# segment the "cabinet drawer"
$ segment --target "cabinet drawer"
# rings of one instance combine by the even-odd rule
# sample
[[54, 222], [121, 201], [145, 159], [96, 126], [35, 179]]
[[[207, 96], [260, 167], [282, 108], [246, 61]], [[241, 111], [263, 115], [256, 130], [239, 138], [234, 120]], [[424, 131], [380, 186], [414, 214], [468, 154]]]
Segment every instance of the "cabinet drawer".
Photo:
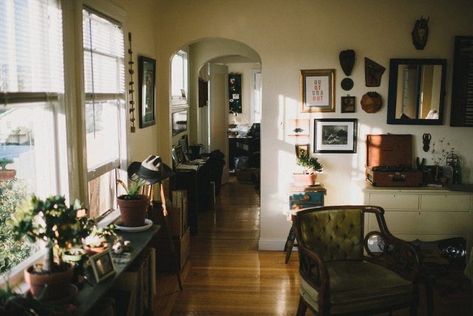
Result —
[[419, 201], [418, 195], [413, 194], [395, 193], [371, 193], [369, 199], [369, 204], [372, 205], [379, 206], [387, 210], [391, 209], [398, 210], [409, 210], [418, 211]]
[[[402, 233], [403, 234], [417, 234], [419, 226], [419, 216], [418, 212], [403, 212], [391, 211], [385, 213], [385, 220], [389, 231], [395, 235]], [[379, 227], [375, 217], [374, 216], [369, 218], [369, 231], [380, 231]]]
[[470, 200], [471, 196], [466, 194], [441, 194], [437, 195], [421, 195], [421, 210], [447, 211], [465, 211], [470, 209]]
[[419, 227], [419, 232], [423, 234], [437, 234], [454, 235], [466, 237], [471, 229], [472, 222], [470, 212], [421, 212], [419, 216], [421, 225]]

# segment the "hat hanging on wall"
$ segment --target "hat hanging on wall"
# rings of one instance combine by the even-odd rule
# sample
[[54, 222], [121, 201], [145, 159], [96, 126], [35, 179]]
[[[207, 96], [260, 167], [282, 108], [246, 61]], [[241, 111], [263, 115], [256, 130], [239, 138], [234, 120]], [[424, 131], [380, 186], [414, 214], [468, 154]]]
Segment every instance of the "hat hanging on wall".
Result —
[[348, 50], [344, 50], [340, 52], [339, 57], [341, 67], [346, 76], [350, 76], [355, 62], [355, 51], [350, 49]]
[[129, 178], [137, 177], [142, 179], [146, 181], [151, 185], [157, 183], [174, 175], [174, 173], [171, 168], [161, 161], [160, 156], [154, 155], [150, 155], [141, 163], [136, 161], [130, 164], [127, 170]]
[[367, 93], [363, 95], [361, 100], [360, 103], [363, 110], [368, 113], [375, 113], [379, 111], [381, 109], [382, 105], [382, 99], [381, 95], [376, 92], [367, 92]]

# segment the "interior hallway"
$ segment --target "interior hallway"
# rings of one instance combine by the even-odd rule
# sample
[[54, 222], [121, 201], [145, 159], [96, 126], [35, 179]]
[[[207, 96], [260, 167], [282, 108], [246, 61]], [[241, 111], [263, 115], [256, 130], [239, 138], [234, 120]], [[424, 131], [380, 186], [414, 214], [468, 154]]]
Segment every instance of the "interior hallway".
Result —
[[232, 177], [229, 183], [223, 186], [220, 194], [217, 198], [215, 210], [199, 213], [199, 235], [191, 237], [191, 248], [190, 259], [183, 273], [184, 289], [180, 294], [173, 289], [176, 285], [175, 277], [169, 276], [158, 282], [158, 315], [295, 315], [297, 307], [299, 282], [297, 252], [288, 265], [284, 264], [284, 256], [283, 252], [256, 251], [259, 235], [259, 198], [251, 184], [241, 184]]

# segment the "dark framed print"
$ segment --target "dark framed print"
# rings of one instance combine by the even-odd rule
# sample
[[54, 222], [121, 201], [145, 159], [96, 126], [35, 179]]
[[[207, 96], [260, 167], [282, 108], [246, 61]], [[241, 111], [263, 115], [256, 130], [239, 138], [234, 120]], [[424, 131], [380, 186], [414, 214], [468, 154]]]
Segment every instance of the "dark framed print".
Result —
[[301, 112], [335, 112], [335, 91], [334, 87], [335, 79], [335, 69], [313, 70], [301, 70], [302, 101], [302, 107]]
[[155, 108], [155, 101], [156, 97], [155, 93], [156, 89], [155, 84], [156, 66], [156, 62], [154, 59], [142, 56], [138, 56], [139, 91], [139, 124], [140, 128], [143, 128], [154, 125], [156, 121]]
[[228, 76], [229, 101], [229, 113], [242, 113], [242, 90], [241, 86], [242, 76], [240, 73], [229, 73]]
[[352, 113], [356, 112], [356, 97], [352, 96], [344, 96], [342, 97], [341, 98], [341, 113]]
[[93, 270], [95, 279], [97, 283], [99, 283], [104, 280], [116, 274], [115, 268], [111, 254], [110, 248], [108, 250], [98, 253], [90, 257], [89, 260]]
[[298, 144], [296, 145], [295, 146], [296, 157], [298, 158], [301, 157], [302, 154], [308, 154], [310, 149], [310, 144]]
[[187, 130], [188, 112], [187, 110], [182, 110], [184, 111], [180, 111], [172, 113], [172, 135], [174, 136], [178, 134]]
[[357, 119], [314, 119], [314, 153], [356, 153], [357, 141]]

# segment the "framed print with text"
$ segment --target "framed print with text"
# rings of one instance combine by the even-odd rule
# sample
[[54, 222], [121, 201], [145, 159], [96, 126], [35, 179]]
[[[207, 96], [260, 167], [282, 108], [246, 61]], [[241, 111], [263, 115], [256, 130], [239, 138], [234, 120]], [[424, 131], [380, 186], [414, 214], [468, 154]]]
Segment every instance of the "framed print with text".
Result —
[[314, 119], [314, 153], [356, 153], [357, 141], [357, 119]]
[[302, 107], [301, 112], [335, 112], [335, 91], [334, 87], [335, 79], [335, 69], [316, 70], [312, 69], [313, 70], [301, 70], [302, 100]]

